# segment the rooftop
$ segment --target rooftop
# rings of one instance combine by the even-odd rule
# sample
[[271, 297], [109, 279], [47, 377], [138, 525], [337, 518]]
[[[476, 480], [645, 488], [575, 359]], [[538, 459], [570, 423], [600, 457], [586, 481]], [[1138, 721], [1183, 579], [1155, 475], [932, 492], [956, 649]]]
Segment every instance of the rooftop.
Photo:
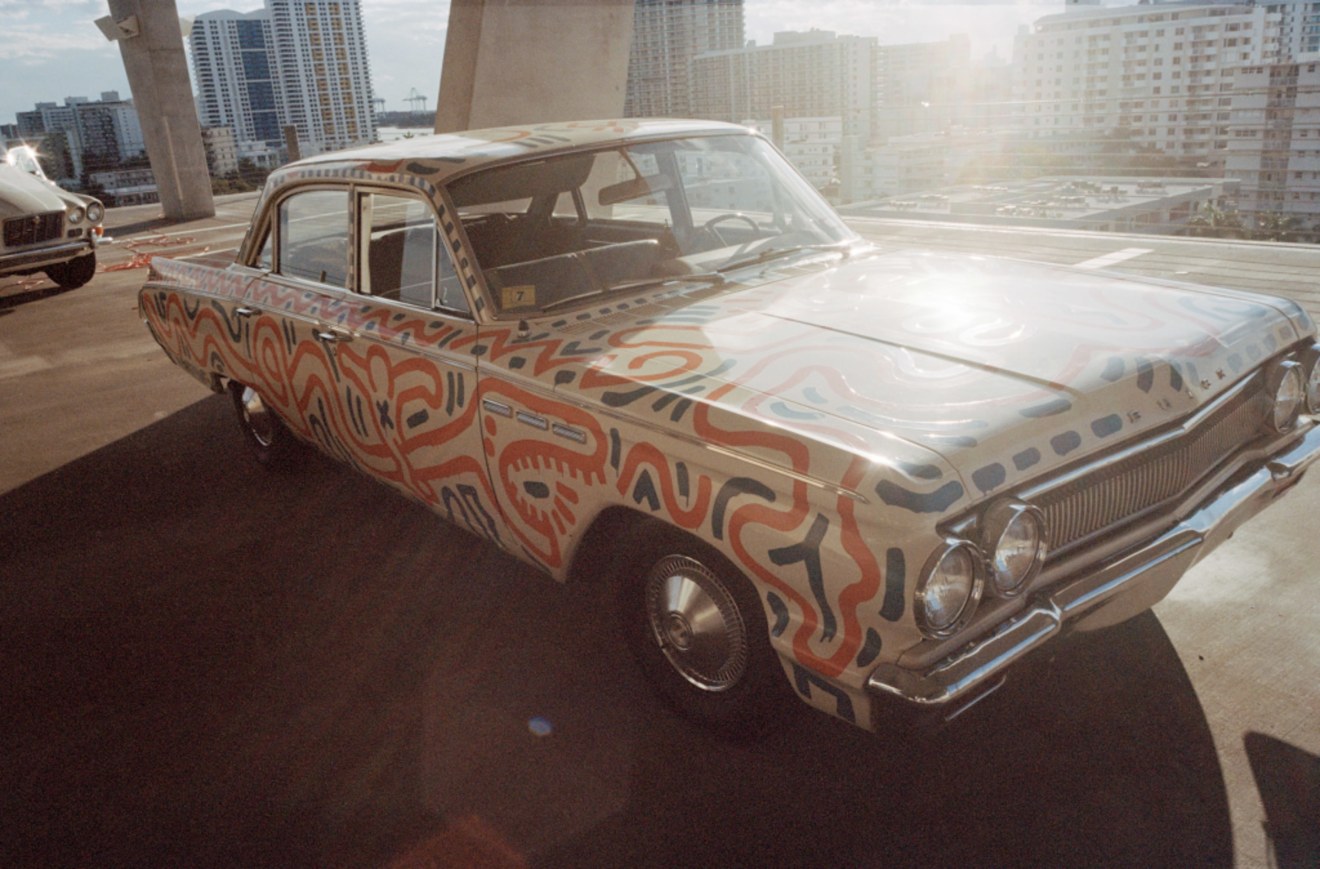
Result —
[[628, 119], [550, 123], [523, 127], [505, 127], [416, 137], [308, 158], [281, 169], [296, 174], [300, 169], [330, 165], [363, 163], [370, 164], [370, 170], [391, 173], [400, 171], [421, 176], [432, 182], [441, 182], [450, 176], [487, 164], [536, 154], [542, 156], [585, 148], [687, 135], [745, 132], [745, 127], [728, 123], [662, 119]]

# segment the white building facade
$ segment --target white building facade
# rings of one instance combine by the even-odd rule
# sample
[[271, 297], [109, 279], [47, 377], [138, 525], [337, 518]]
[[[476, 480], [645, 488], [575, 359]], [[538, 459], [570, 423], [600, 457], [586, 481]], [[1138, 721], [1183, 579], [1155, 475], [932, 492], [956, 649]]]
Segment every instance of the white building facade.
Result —
[[98, 101], [83, 97], [67, 97], [63, 104], [48, 102], [37, 103], [33, 110], [17, 113], [17, 132], [22, 137], [30, 139], [57, 133], [63, 140], [67, 163], [57, 181], [72, 185], [85, 182], [89, 173], [111, 169], [126, 161], [146, 159], [144, 136], [136, 110], [131, 101], [121, 99], [116, 91], [102, 92]]
[[1236, 76], [1225, 175], [1241, 181], [1240, 210], [1250, 214], [1276, 214], [1306, 222], [1320, 218], [1320, 56], [1312, 55], [1309, 61], [1243, 68]]
[[774, 109], [781, 108], [784, 118], [840, 117], [845, 134], [871, 139], [874, 134], [877, 86], [878, 38], [840, 35], [829, 31], [814, 30], [807, 32], [776, 32], [773, 44], [705, 54], [691, 60], [691, 110], [694, 117], [737, 122], [742, 119], [770, 117]]
[[233, 130], [235, 139], [241, 142], [264, 142], [277, 146], [281, 143], [283, 118], [272, 51], [273, 42], [270, 15], [264, 9], [245, 14], [223, 10], [202, 14], [195, 19], [189, 38], [197, 97], [199, 119], [202, 127], [227, 127]]
[[203, 14], [195, 20], [189, 41], [198, 89], [199, 115], [203, 126], [230, 126], [234, 131], [240, 153], [263, 154], [280, 149], [284, 141], [283, 128], [292, 125], [297, 132], [302, 157], [373, 142], [376, 135], [371, 83], [359, 0], [265, 0], [265, 8], [246, 14], [225, 10]]
[[743, 0], [635, 0], [633, 34], [627, 79], [624, 112], [627, 117], [685, 117], [692, 114], [689, 101], [692, 71], [690, 65], [692, 58], [707, 52], [741, 48], [744, 43], [744, 17]]
[[1019, 36], [1015, 47], [1014, 88], [1018, 128], [1025, 134], [1039, 139], [1084, 128], [1099, 134], [1117, 132], [1137, 147], [1147, 146], [1178, 157], [1207, 157], [1227, 147], [1234, 75], [1239, 67], [1276, 63], [1280, 58], [1279, 11], [1256, 5], [1205, 5], [1172, 3], [1123, 7], [1073, 7], [1067, 12], [1039, 19], [1030, 33]]

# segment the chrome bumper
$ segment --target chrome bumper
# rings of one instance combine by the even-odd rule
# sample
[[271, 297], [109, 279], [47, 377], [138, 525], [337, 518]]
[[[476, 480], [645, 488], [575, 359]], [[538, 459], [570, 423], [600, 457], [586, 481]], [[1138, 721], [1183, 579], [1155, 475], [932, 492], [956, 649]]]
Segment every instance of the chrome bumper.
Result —
[[62, 263], [95, 250], [95, 240], [89, 236], [80, 239], [53, 244], [37, 249], [26, 250], [9, 253], [0, 253], [0, 273], [9, 273], [22, 269], [39, 269], [45, 266]]
[[1074, 578], [1055, 585], [1033, 598], [1028, 607], [997, 627], [993, 632], [925, 670], [910, 670], [893, 663], [879, 666], [866, 683], [876, 719], [892, 715], [950, 720], [1003, 684], [1008, 668], [1064, 630], [1096, 628], [1118, 623], [1150, 608], [1167, 594], [1184, 572], [1295, 483], [1320, 455], [1320, 426], [1314, 426], [1289, 450], [1269, 459], [1248, 476], [1221, 489], [1170, 530]]

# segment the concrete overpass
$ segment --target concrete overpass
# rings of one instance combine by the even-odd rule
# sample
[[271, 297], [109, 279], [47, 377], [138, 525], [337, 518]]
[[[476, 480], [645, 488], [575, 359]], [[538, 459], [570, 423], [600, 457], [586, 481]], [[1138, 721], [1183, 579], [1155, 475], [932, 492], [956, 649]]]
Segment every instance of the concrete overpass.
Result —
[[[633, 21], [634, 0], [451, 0], [444, 63], [437, 101], [436, 132], [445, 132], [493, 126], [616, 117], [622, 115]], [[215, 213], [175, 0], [108, 0], [110, 14], [95, 22], [106, 37], [119, 45], [165, 216], [177, 220], [204, 218]]]

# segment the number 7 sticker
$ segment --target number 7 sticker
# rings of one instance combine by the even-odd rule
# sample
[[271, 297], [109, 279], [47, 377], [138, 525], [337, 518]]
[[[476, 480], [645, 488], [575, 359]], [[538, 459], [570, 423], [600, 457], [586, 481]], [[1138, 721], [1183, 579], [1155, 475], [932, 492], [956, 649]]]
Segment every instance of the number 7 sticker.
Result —
[[536, 302], [535, 285], [514, 285], [502, 287], [501, 302], [501, 308], [508, 309], [535, 306]]

